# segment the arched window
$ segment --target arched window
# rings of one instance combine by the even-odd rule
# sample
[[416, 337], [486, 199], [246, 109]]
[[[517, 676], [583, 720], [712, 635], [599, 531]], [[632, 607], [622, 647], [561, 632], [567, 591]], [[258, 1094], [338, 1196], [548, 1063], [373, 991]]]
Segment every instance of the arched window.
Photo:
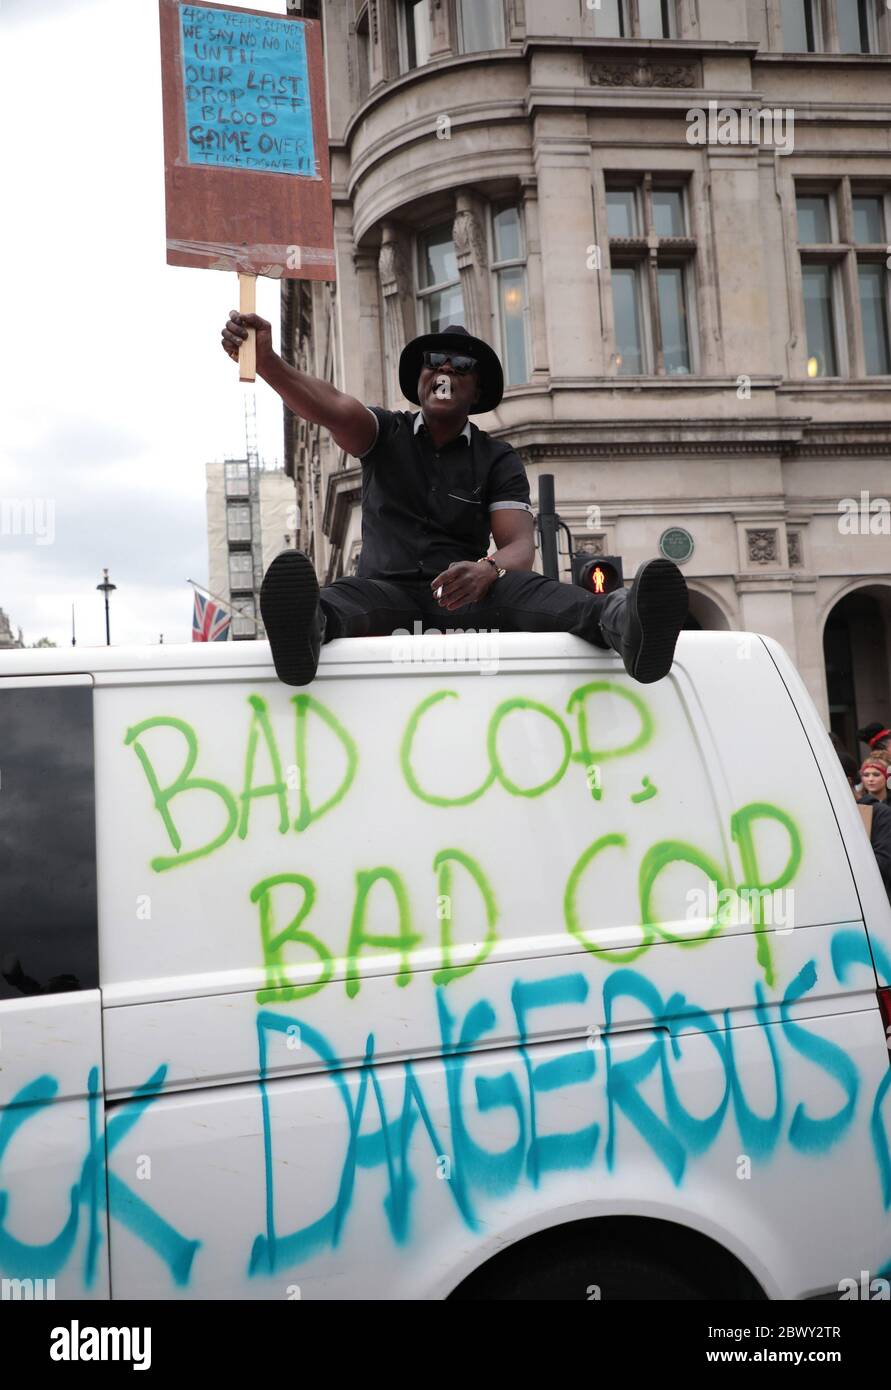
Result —
[[423, 331], [434, 333], [451, 324], [463, 323], [464, 305], [451, 223], [445, 223], [419, 236], [417, 244], [417, 295], [419, 306], [419, 320], [423, 325]]

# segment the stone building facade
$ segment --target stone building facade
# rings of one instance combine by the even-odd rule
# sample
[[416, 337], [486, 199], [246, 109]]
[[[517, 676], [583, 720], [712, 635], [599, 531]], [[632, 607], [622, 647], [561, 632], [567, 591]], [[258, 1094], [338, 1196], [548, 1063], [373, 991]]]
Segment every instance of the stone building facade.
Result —
[[[692, 594], [691, 625], [768, 633], [786, 646], [823, 714], [854, 752], [856, 725], [891, 716], [891, 358], [888, 267], [891, 262], [891, 12], [881, 0], [335, 0], [321, 6], [293, 1], [294, 12], [320, 13], [324, 25], [338, 279], [336, 285], [284, 284], [283, 349], [292, 361], [370, 403], [405, 409], [395, 376], [400, 347], [415, 334], [457, 320], [498, 347], [509, 382], [501, 408], [476, 422], [517, 447], [535, 488], [541, 472], [555, 474], [558, 508], [579, 549], [623, 556], [626, 577], [661, 547], [681, 563]], [[328, 580], [354, 569], [360, 541], [360, 467], [318, 430], [288, 417], [285, 433], [302, 519], [299, 541]]]

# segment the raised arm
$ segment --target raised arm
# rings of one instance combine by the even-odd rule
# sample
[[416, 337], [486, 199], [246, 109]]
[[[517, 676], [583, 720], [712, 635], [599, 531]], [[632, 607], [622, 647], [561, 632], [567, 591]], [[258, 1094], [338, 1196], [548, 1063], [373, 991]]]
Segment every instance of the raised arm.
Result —
[[340, 391], [331, 384], [291, 367], [273, 349], [271, 324], [256, 314], [243, 315], [233, 309], [222, 331], [222, 347], [235, 362], [251, 328], [256, 331], [257, 374], [278, 393], [295, 415], [328, 429], [337, 444], [352, 456], [359, 457], [373, 446], [377, 432], [377, 422], [366, 406], [353, 397]]

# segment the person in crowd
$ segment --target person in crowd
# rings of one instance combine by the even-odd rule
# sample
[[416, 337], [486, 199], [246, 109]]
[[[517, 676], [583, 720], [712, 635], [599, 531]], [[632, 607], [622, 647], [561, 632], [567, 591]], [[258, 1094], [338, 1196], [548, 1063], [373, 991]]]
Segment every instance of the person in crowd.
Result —
[[861, 804], [870, 804], [878, 801], [887, 804], [889, 799], [888, 786], [889, 763], [883, 758], [874, 755], [864, 760], [860, 768], [860, 781], [864, 790], [859, 800]]
[[858, 738], [869, 748], [871, 753], [883, 754], [891, 758], [891, 730], [886, 723], [873, 722], [856, 731]]
[[[868, 795], [861, 797], [859, 803], [861, 816], [870, 841], [888, 898], [891, 904], [891, 805]], [[838, 757], [856, 800], [856, 790], [861, 771], [856, 760], [849, 753], [841, 752]]]

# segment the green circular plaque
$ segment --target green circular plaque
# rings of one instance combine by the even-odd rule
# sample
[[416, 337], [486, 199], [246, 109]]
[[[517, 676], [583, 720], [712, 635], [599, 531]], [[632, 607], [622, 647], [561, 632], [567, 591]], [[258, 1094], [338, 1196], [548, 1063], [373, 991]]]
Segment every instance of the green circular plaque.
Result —
[[679, 564], [688, 560], [694, 552], [694, 543], [692, 535], [685, 529], [678, 527], [674, 527], [665, 531], [662, 535], [659, 543], [661, 552], [665, 557]]

